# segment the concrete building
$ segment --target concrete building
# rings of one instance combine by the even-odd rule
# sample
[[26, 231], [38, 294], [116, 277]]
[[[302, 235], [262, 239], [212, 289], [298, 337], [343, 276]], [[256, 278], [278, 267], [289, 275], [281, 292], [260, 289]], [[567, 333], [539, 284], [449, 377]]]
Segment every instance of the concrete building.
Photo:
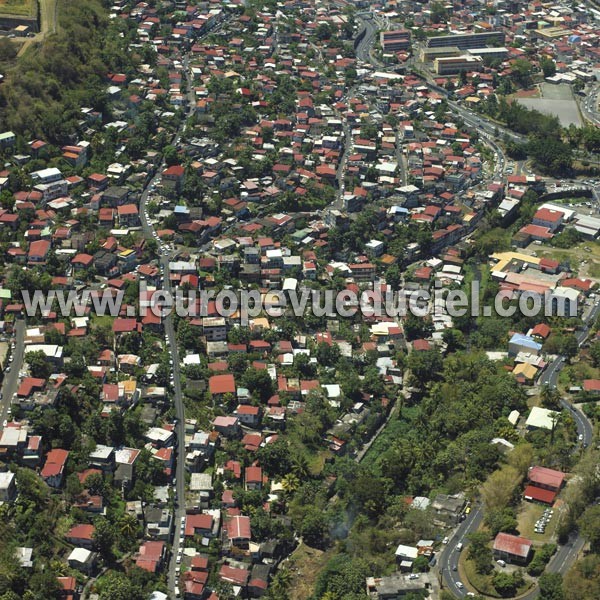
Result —
[[459, 73], [465, 71], [480, 71], [483, 67], [483, 60], [480, 56], [463, 55], [461, 56], [453, 56], [438, 58], [434, 59], [434, 69], [437, 75], [446, 75]]
[[16, 487], [15, 474], [9, 471], [0, 473], [0, 503], [8, 502], [12, 502], [15, 498], [17, 493]]
[[458, 47], [454, 46], [446, 46], [448, 47], [430, 48], [422, 48], [420, 54], [420, 58], [421, 62], [433, 62], [436, 58], [455, 57], [461, 55], [461, 51]]
[[395, 30], [393, 31], [384, 31], [380, 33], [380, 42], [384, 53], [389, 52], [396, 52], [408, 49], [410, 45], [410, 31], [406, 30]]
[[462, 50], [491, 46], [502, 46], [505, 41], [505, 33], [498, 31], [490, 32], [466, 34], [459, 34], [430, 37], [427, 40], [427, 47], [431, 48], [438, 47], [457, 47]]

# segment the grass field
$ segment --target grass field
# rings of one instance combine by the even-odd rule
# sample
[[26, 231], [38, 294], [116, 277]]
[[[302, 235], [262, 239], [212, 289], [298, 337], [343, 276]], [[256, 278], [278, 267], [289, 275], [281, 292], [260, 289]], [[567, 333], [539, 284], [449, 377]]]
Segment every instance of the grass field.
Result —
[[23, 16], [34, 16], [37, 9], [37, 0], [0, 0], [0, 15]]
[[571, 248], [565, 249], [552, 247], [548, 245], [542, 246], [536, 246], [532, 245], [527, 249], [535, 251], [540, 258], [548, 258], [556, 260], [560, 262], [569, 261], [572, 270], [577, 271], [579, 276], [586, 277], [600, 277], [600, 244], [594, 241], [586, 240]]
[[326, 552], [308, 547], [302, 543], [290, 556], [288, 568], [291, 574], [290, 596], [290, 600], [304, 600], [309, 597], [313, 593], [318, 574], [333, 554], [332, 552]]
[[[474, 561], [466, 559], [466, 553], [465, 556], [461, 556], [459, 567], [459, 572], [462, 580], [469, 583], [473, 587], [481, 594], [494, 598], [498, 598], [502, 597], [496, 590], [492, 582], [495, 572], [501, 572], [510, 573], [515, 569], [509, 566], [505, 569], [501, 569], [495, 564], [494, 569], [489, 575], [483, 575], [476, 572]], [[522, 586], [517, 589], [515, 596], [519, 596], [523, 594], [533, 586], [533, 580], [529, 577], [525, 575], [525, 580]]]
[[540, 518], [547, 507], [539, 504], [526, 502], [524, 501], [521, 506], [518, 516], [518, 530], [522, 536], [533, 541], [535, 545], [551, 542], [558, 522], [558, 510], [554, 508], [554, 514], [546, 527], [544, 534], [539, 534], [534, 531], [535, 522]]

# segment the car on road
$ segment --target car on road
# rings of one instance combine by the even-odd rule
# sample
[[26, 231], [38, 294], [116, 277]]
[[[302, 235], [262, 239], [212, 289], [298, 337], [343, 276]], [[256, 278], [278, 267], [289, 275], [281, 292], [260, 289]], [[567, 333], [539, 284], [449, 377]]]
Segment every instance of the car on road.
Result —
[[458, 552], [462, 551], [463, 547], [463, 544], [459, 542], [456, 546], [455, 548]]
[[453, 571], [457, 571], [457, 565], [453, 565], [452, 568]]
[[444, 537], [442, 541], [442, 545], [443, 543], [444, 545], [448, 543], [449, 542], [449, 538], [448, 537]]
[[463, 586], [462, 582], [458, 581], [457, 583], [456, 581], [456, 586], [458, 589], [462, 589], [464, 588], [464, 584]]
[[581, 441], [583, 441], [584, 437], [583, 438], [583, 434], [579, 434], [578, 436], [578, 440]]

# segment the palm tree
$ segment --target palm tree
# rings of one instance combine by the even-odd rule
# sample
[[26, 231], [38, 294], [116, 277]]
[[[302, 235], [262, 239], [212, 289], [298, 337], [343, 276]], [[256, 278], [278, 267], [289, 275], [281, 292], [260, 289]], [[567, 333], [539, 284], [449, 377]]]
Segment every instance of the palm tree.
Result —
[[134, 539], [137, 533], [138, 527], [138, 523], [137, 518], [133, 515], [129, 514], [125, 514], [121, 519], [119, 523], [119, 530], [121, 534], [125, 537], [130, 539]]
[[549, 416], [552, 422], [551, 434], [549, 442], [549, 445], [552, 446], [554, 439], [555, 432], [558, 424], [562, 422], [562, 413], [554, 411], [549, 414]]
[[297, 475], [293, 473], [289, 473], [289, 474], [285, 476], [282, 480], [281, 484], [284, 491], [288, 494], [290, 494], [296, 490], [300, 486], [300, 481]]
[[270, 587], [267, 598], [274, 600], [285, 600], [289, 597], [287, 591], [291, 584], [292, 580], [290, 572], [286, 569], [282, 569], [276, 574]]
[[540, 393], [540, 400], [543, 407], [550, 408], [555, 408], [558, 406], [560, 398], [560, 394], [558, 390], [554, 388], [547, 384], [545, 384], [542, 389]]
[[307, 459], [305, 455], [301, 454], [296, 454], [292, 459], [292, 471], [295, 475], [301, 479], [305, 478], [309, 476], [309, 464]]

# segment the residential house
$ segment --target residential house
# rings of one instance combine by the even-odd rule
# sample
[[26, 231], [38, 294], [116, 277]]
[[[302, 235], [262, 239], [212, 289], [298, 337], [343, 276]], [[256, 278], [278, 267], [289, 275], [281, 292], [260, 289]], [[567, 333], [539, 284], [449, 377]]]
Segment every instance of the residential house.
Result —
[[527, 564], [532, 552], [532, 542], [528, 539], [501, 532], [496, 535], [493, 546], [493, 554], [495, 559], [500, 559], [510, 563], [522, 565]]

